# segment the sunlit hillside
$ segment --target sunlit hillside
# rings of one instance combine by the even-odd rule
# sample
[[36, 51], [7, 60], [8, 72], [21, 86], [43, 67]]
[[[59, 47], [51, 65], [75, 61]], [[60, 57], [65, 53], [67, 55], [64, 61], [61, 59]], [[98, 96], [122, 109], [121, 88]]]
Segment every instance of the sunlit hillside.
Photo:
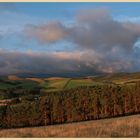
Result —
[[133, 116], [129, 116], [117, 118], [90, 121], [74, 123], [59, 125], [48, 126], [38, 127], [25, 128], [15, 129], [11, 129], [1, 130], [0, 133], [0, 137], [10, 137], [8, 138], [15, 137], [39, 137], [37, 138], [46, 137], [75, 137], [73, 138], [80, 137], [93, 137], [91, 138], [98, 137], [102, 137], [106, 138], [113, 137], [140, 137], [140, 115], [135, 115]]

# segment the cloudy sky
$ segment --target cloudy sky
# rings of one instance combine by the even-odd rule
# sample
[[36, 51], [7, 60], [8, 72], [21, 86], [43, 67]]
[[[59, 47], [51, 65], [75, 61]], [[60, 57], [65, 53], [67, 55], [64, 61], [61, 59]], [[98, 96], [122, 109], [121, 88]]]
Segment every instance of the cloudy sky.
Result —
[[135, 72], [140, 71], [140, 3], [0, 3], [0, 75], [19, 74], [27, 73], [36, 74], [48, 74], [61, 76], [66, 75], [66, 76], [71, 75], [75, 76], [92, 75], [99, 73], [128, 72]]

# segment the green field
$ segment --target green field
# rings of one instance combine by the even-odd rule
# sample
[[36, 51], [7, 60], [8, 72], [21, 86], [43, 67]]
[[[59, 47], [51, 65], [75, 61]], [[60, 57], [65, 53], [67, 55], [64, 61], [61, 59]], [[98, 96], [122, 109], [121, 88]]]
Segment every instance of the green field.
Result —
[[64, 88], [67, 83], [70, 79], [68, 78], [52, 79], [49, 79], [49, 78], [45, 80], [44, 83], [41, 84], [41, 86], [49, 91], [51, 90], [52, 91], [60, 90]]
[[75, 87], [84, 86], [89, 86], [94, 85], [94, 83], [92, 79], [74, 79], [70, 80], [70, 81], [66, 87], [66, 89], [77, 88]]
[[17, 88], [28, 89], [32, 89], [38, 86], [39, 85], [35, 82], [27, 80], [22, 80], [24, 81], [15, 82], [14, 85], [12, 81], [5, 82], [5, 81], [2, 82], [1, 80], [0, 85], [0, 89], [4, 90], [9, 89]]
[[45, 82], [40, 85], [48, 91], [56, 91], [65, 89], [69, 89], [84, 86], [90, 86], [100, 84], [104, 84], [101, 82], [95, 82], [91, 79], [79, 78], [61, 78], [57, 79], [53, 78], [51, 79], [47, 78], [49, 79], [45, 80]]

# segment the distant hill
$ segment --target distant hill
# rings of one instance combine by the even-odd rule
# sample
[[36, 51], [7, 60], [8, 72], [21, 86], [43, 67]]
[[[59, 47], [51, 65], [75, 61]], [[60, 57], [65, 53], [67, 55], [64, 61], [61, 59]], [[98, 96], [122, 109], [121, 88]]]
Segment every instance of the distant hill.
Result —
[[108, 78], [123, 77], [127, 77], [129, 76], [131, 78], [136, 78], [138, 77], [139, 79], [140, 75], [140, 72], [130, 73], [124, 72], [120, 72], [122, 73], [110, 73], [112, 74], [105, 73], [101, 73], [89, 74], [91, 73], [87, 74], [89, 73], [84, 74], [80, 74], [80, 73], [76, 75], [74, 75], [71, 73], [56, 74], [52, 74], [38, 73], [31, 73], [33, 74], [26, 73], [14, 75], [15, 76], [23, 78], [53, 78], [51, 77], [58, 78], [56, 77], [61, 78], [65, 78], [63, 77], [67, 78], [65, 77], [70, 78], [82, 78], [80, 77], [91, 78], [95, 77], [104, 78]]
[[100, 75], [103, 73], [91, 73], [93, 72], [87, 73], [89, 72], [85, 73], [78, 73], [78, 71], [75, 75], [75, 71], [71, 72], [65, 72], [67, 71], [60, 73], [25, 73], [17, 74], [17, 76], [25, 78], [30, 78], [28, 77], [33, 78], [42, 78], [46, 77], [44, 78], [57, 77], [74, 78], [85, 77], [90, 75], [94, 75], [92, 76], [96, 75]]
[[140, 81], [140, 72], [136, 72], [138, 73], [117, 73], [109, 74], [105, 74], [91, 78], [98, 82], [112, 82], [118, 84], [124, 84], [124, 83]]
[[96, 77], [98, 77], [102, 79], [108, 79], [121, 78], [136, 78], [134, 79], [138, 78], [139, 80], [140, 76], [140, 72], [136, 72], [138, 73], [116, 73], [108, 74], [104, 74], [100, 76], [100, 75]]

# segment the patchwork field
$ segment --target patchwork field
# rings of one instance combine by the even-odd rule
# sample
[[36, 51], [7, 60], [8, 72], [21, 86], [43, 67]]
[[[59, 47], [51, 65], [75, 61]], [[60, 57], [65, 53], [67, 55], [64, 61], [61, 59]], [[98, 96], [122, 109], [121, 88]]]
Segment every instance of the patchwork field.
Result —
[[140, 81], [140, 73], [135, 73], [129, 74], [121, 73], [119, 74], [111, 74], [99, 76], [91, 77], [93, 76], [88, 77], [78, 78], [67, 78], [59, 77], [41, 78], [22, 78], [15, 76], [8, 76], [8, 78], [6, 78], [0, 79], [0, 89], [8, 89], [17, 88], [19, 87], [25, 89], [32, 89], [36, 87], [39, 87], [44, 89], [47, 91], [56, 91], [65, 89], [69, 89], [78, 87], [98, 85], [109, 84], [116, 84], [120, 85], [125, 84], [134, 84], [139, 81]]
[[85, 137], [90, 138], [90, 137], [94, 138], [99, 137], [103, 138], [118, 137], [140, 137], [140, 115], [135, 115], [131, 116], [117, 118], [107, 119], [90, 121], [74, 123], [59, 125], [48, 126], [40, 127], [25, 128], [15, 129], [11, 129], [1, 130], [0, 133], [0, 137], [6, 137], [10, 138], [13, 137], [36, 137], [40, 138], [54, 137], [72, 137], [76, 138]]

